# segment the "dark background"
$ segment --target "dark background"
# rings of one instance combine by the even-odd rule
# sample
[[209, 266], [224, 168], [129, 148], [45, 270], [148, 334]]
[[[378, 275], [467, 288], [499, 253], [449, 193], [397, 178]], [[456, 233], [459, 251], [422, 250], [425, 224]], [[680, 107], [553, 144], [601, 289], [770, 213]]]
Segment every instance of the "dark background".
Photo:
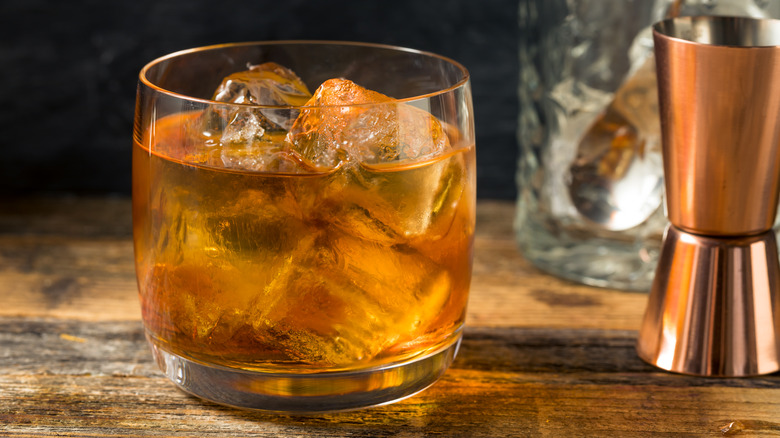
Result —
[[0, 195], [59, 194], [129, 194], [132, 121], [138, 70], [149, 60], [177, 50], [225, 42], [292, 39], [314, 39], [360, 41], [398, 45], [439, 53], [463, 63], [471, 72], [475, 112], [478, 159], [478, 193], [481, 198], [512, 199], [515, 195], [514, 175], [517, 150], [515, 137], [517, 108], [517, 2], [506, 0], [398, 0], [388, 1], [360, 0], [294, 0], [260, 1], [144, 0], [120, 2], [106, 1], [0, 0]]

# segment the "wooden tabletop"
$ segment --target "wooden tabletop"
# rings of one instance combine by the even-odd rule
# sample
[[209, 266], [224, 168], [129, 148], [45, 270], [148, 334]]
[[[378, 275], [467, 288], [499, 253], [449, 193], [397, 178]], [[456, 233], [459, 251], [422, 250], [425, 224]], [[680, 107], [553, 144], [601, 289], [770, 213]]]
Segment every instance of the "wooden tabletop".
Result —
[[518, 254], [512, 233], [513, 204], [507, 202], [479, 201], [474, 273], [465, 336], [457, 359], [441, 380], [426, 391], [396, 404], [347, 413], [309, 416], [280, 416], [226, 408], [186, 395], [165, 379], [154, 363], [143, 335], [133, 266], [129, 199], [122, 198], [38, 198], [0, 201], [0, 436], [22, 437], [55, 436], [124, 437], [128, 436], [373, 437], [473, 436], [780, 436], [780, 375], [735, 379], [696, 378], [661, 372], [638, 359], [633, 346], [646, 301], [646, 294], [586, 287], [557, 279], [537, 271]]

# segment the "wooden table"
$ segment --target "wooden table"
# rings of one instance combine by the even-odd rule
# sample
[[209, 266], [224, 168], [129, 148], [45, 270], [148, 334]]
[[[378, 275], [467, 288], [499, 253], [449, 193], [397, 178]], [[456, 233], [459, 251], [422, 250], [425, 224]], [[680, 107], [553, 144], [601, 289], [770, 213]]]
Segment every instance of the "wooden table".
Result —
[[0, 199], [0, 435], [17, 437], [44, 436], [234, 436], [301, 437], [533, 436], [780, 435], [780, 375], [737, 379], [694, 378], [661, 372], [637, 359], [634, 348], [636, 333], [646, 302], [646, 294], [592, 288], [565, 282], [537, 271], [520, 257], [512, 236], [512, 203], [480, 200], [473, 283], [464, 341], [455, 363], [440, 381], [423, 393], [392, 405], [354, 412], [303, 417], [273, 415], [233, 410], [188, 396], [169, 383], [154, 365], [142, 331], [133, 267], [129, 200], [121, 198]]

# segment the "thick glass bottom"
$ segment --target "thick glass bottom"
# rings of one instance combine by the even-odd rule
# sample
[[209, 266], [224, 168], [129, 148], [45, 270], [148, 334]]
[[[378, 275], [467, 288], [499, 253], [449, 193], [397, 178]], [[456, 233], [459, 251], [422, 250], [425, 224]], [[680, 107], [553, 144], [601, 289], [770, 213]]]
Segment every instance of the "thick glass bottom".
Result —
[[650, 222], [622, 236], [618, 233], [599, 232], [584, 232], [574, 227], [569, 229], [563, 224], [554, 224], [520, 209], [515, 222], [516, 238], [523, 256], [541, 270], [565, 279], [593, 286], [645, 292], [649, 291], [654, 277], [661, 243], [661, 232], [665, 225], [663, 217], [658, 211], [654, 218], [655, 222]]
[[427, 388], [440, 378], [455, 358], [463, 335], [459, 332], [447, 345], [425, 356], [400, 363], [354, 371], [299, 374], [287, 373], [268, 373], [230, 368], [196, 362], [165, 350], [148, 338], [156, 361], [163, 373], [181, 389], [188, 393], [213, 402], [233, 407], [278, 413], [297, 414], [312, 414], [345, 411], [392, 403], [413, 395]]

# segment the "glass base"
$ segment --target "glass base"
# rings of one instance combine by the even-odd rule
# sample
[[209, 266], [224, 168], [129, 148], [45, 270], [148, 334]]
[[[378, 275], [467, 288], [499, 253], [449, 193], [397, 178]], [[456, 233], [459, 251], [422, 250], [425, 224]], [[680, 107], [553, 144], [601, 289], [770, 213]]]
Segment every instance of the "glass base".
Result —
[[199, 363], [164, 350], [148, 337], [156, 361], [163, 373], [181, 389], [195, 396], [220, 404], [238, 408], [289, 414], [313, 414], [346, 411], [392, 403], [411, 396], [427, 388], [440, 378], [455, 358], [463, 335], [459, 331], [449, 344], [423, 357], [404, 362], [362, 370], [341, 372], [329, 372], [313, 374], [267, 373], [237, 369]]
[[[648, 292], [654, 278], [661, 242], [661, 233], [649, 233], [645, 238], [639, 230], [633, 239], [624, 237], [620, 238], [604, 233], [600, 235], [596, 233], [589, 234], [575, 229], [566, 229], [563, 225], [552, 226], [550, 222], [545, 222], [519, 208], [515, 223], [516, 238], [523, 256], [536, 267], [550, 274], [569, 280], [592, 286], [643, 292]], [[657, 227], [651, 223], [643, 226], [663, 230], [663, 223]]]
[[630, 251], [625, 251], [624, 248], [603, 246], [593, 247], [582, 245], [565, 252], [551, 256], [545, 252], [536, 250], [527, 245], [521, 244], [521, 250], [525, 258], [541, 270], [561, 278], [591, 286], [617, 289], [638, 292], [648, 292], [654, 276], [655, 259], [646, 263]]

